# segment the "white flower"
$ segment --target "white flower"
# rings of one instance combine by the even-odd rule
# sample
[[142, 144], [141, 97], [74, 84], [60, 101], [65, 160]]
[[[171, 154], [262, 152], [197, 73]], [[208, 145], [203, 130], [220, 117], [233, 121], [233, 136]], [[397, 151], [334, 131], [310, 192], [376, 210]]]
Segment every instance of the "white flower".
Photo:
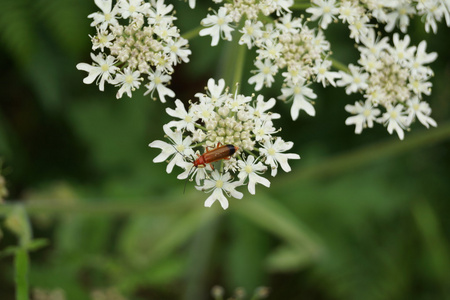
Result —
[[417, 95], [423, 94], [428, 95], [432, 94], [431, 93], [432, 82], [425, 81], [429, 78], [425, 78], [415, 75], [417, 76], [411, 76], [408, 78], [409, 82], [406, 86]]
[[366, 126], [372, 129], [373, 125], [373, 122], [377, 120], [376, 117], [381, 114], [379, 109], [373, 107], [371, 100], [366, 100], [363, 106], [361, 101], [355, 103], [355, 105], [346, 105], [345, 110], [350, 113], [355, 114], [355, 116], [348, 117], [345, 122], [346, 125], [350, 125], [355, 124], [355, 133], [359, 135]]
[[165, 0], [158, 0], [155, 4], [154, 0], [152, 3], [153, 3], [152, 7], [150, 7], [149, 12], [149, 16], [148, 20], [149, 24], [160, 24], [161, 22], [168, 23], [173, 23], [171, 22], [177, 18], [170, 14], [170, 13], [173, 9], [173, 5], [171, 4], [168, 5], [164, 4]]
[[175, 40], [169, 39], [167, 44], [164, 48], [164, 53], [168, 53], [170, 61], [174, 65], [182, 61], [186, 63], [190, 61], [188, 57], [192, 52], [188, 49], [184, 47], [188, 44], [188, 40], [184, 39], [185, 38], [181, 38], [177, 40]]
[[394, 33], [393, 38], [394, 47], [392, 47], [388, 49], [392, 52], [391, 53], [396, 59], [399, 63], [403, 63], [407, 61], [412, 59], [416, 49], [416, 47], [414, 46], [408, 48], [410, 42], [410, 38], [407, 34], [403, 40], [400, 40], [398, 33]]
[[173, 117], [181, 119], [178, 121], [170, 121], [167, 125], [167, 126], [172, 127], [176, 127], [178, 131], [184, 130], [185, 129], [191, 132], [195, 132], [195, 122], [196, 122], [198, 118], [194, 114], [193, 112], [189, 111], [189, 112], [185, 109], [184, 105], [181, 100], [178, 99], [175, 101], [176, 109], [166, 108], [166, 110], [167, 114]]
[[407, 114], [408, 112], [407, 120], [406, 124], [407, 123], [408, 125], [412, 123], [416, 117], [425, 127], [429, 128], [429, 125], [436, 127], [437, 125], [436, 121], [430, 117], [429, 116], [431, 113], [431, 109], [428, 103], [423, 101], [420, 101], [418, 97], [417, 96], [407, 101], [408, 107]]
[[395, 9], [395, 10], [387, 14], [386, 18], [387, 18], [386, 22], [387, 24], [385, 28], [386, 31], [391, 32], [397, 23], [398, 23], [400, 30], [404, 33], [405, 33], [409, 24], [409, 15], [413, 15], [416, 12], [413, 6], [409, 3], [408, 2], [410, 1], [397, 1], [401, 3]]
[[209, 172], [210, 174], [213, 170], [209, 164], [206, 165], [206, 167], [199, 168], [194, 167], [193, 163], [190, 161], [185, 161], [180, 164], [177, 165], [185, 170], [182, 173], [177, 176], [177, 179], [182, 180], [186, 180], [190, 175], [190, 180], [195, 177], [195, 181], [197, 185], [200, 185], [202, 181], [208, 178], [209, 178]]
[[361, 15], [360, 8], [355, 2], [351, 1], [343, 1], [340, 6], [339, 9], [339, 14], [338, 18], [342, 20], [345, 23], [352, 24], [356, 18], [357, 18]]
[[154, 30], [153, 32], [163, 40], [170, 41], [171, 38], [178, 38], [180, 35], [177, 27], [173, 26], [174, 25], [170, 22], [166, 21], [162, 21], [156, 26], [154, 26]]
[[251, 84], [255, 84], [255, 91], [258, 91], [262, 89], [263, 85], [267, 87], [271, 87], [272, 84], [275, 80], [273, 76], [278, 72], [278, 68], [275, 64], [274, 65], [270, 59], [265, 59], [264, 62], [261, 60], [257, 60], [255, 61], [255, 65], [259, 70], [253, 72], [257, 73], [253, 76], [249, 78], [248, 83]]
[[288, 83], [286, 88], [281, 88], [282, 94], [279, 99], [283, 100], [287, 100], [293, 99], [293, 103], [291, 109], [291, 116], [294, 121], [298, 118], [300, 110], [304, 110], [307, 114], [311, 116], [315, 116], [315, 111], [314, 107], [311, 103], [311, 99], [316, 99], [317, 95], [313, 91], [313, 90], [306, 85], [304, 85], [305, 81], [301, 80], [296, 84]]
[[264, 24], [260, 21], [254, 22], [251, 20], [246, 20], [244, 25], [242, 29], [239, 32], [243, 33], [239, 41], [240, 46], [241, 45], [246, 44], [249, 50], [250, 49], [251, 49], [254, 41], [262, 37], [263, 33], [262, 29], [263, 25]]
[[332, 86], [336, 87], [335, 79], [337, 79], [341, 78], [341, 74], [337, 72], [328, 71], [332, 64], [332, 62], [328, 60], [321, 60], [317, 59], [315, 63], [315, 65], [313, 69], [316, 74], [317, 74], [316, 81], [317, 82], [321, 82], [324, 88], [325, 86], [326, 88], [327, 83], [331, 84]]
[[403, 105], [398, 103], [395, 107], [391, 105], [390, 104], [387, 108], [387, 112], [383, 114], [382, 119], [383, 122], [388, 125], [387, 129], [389, 134], [393, 134], [394, 129], [402, 141], [404, 137], [404, 135], [403, 129], [405, 129], [407, 123], [407, 119], [404, 114], [403, 109]]
[[[219, 79], [217, 85], [216, 84], [214, 79], [210, 78], [207, 83], [208, 93], [207, 93], [210, 98], [212, 103], [217, 107], [221, 107], [222, 103], [226, 97], [223, 93], [225, 86], [225, 80], [223, 79]], [[196, 96], [201, 96], [201, 94], [196, 94]]]
[[124, 18], [134, 17], [140, 14], [147, 15], [149, 14], [150, 4], [146, 3], [141, 0], [119, 0], [118, 5], [119, 3], [119, 11], [121, 14], [123, 19]]
[[240, 172], [238, 176], [241, 182], [244, 182], [248, 178], [249, 180], [248, 185], [248, 189], [251, 194], [255, 195], [255, 185], [258, 183], [270, 188], [270, 181], [262, 176], [258, 175], [266, 171], [267, 167], [263, 165], [260, 161], [255, 160], [254, 156], [249, 155], [246, 161], [242, 160], [238, 160], [238, 165], [240, 169]]
[[120, 87], [116, 95], [117, 100], [118, 99], [122, 97], [123, 93], [126, 93], [128, 97], [132, 98], [132, 91], [133, 91], [140, 86], [141, 82], [140, 73], [139, 71], [134, 71], [130, 68], [125, 68], [124, 72], [122, 73], [117, 74], [115, 78], [110, 82], [113, 84]]
[[165, 96], [171, 97], [171, 98], [175, 96], [175, 93], [170, 89], [165, 86], [165, 83], [167, 83], [170, 81], [171, 77], [170, 75], [164, 74], [159, 70], [154, 71], [156, 72], [150, 73], [148, 78], [150, 82], [144, 86], [148, 89], [144, 94], [145, 95], [146, 95], [150, 93], [153, 98], [153, 92], [156, 90], [158, 93], [159, 98], [162, 103], [166, 102]]
[[105, 60], [103, 53], [102, 55], [101, 53], [96, 56], [91, 52], [91, 57], [94, 62], [94, 65], [90, 65], [85, 63], [80, 63], [76, 65], [76, 69], [86, 71], [90, 74], [82, 80], [86, 84], [91, 84], [98, 76], [97, 82], [100, 91], [104, 91], [104, 82], [112, 82], [112, 77], [111, 75], [116, 73], [119, 68], [114, 65], [116, 61], [113, 56], [107, 56]]
[[166, 173], [171, 173], [175, 165], [184, 166], [184, 162], [185, 157], [192, 156], [194, 155], [194, 151], [191, 148], [191, 141], [192, 141], [190, 137], [183, 138], [181, 131], [173, 131], [167, 126], [163, 126], [163, 129], [168, 138], [171, 140], [172, 144], [167, 143], [163, 141], [156, 140], [149, 144], [149, 147], [155, 148], [159, 148], [163, 151], [157, 156], [152, 160], [156, 163], [166, 161], [170, 157], [172, 157], [169, 162], [166, 169]]
[[227, 199], [224, 194], [224, 193], [237, 199], [241, 199], [243, 196], [242, 192], [236, 191], [236, 187], [242, 185], [238, 182], [230, 182], [231, 176], [228, 172], [224, 173], [220, 173], [216, 170], [211, 173], [211, 178], [205, 179], [203, 186], [196, 186], [197, 190], [212, 192], [212, 194], [206, 199], [205, 203], [205, 207], [211, 207], [215, 201], [219, 201], [223, 209], [227, 209], [229, 204]]
[[264, 139], [267, 135], [271, 135], [277, 132], [271, 120], [268, 120], [264, 121], [258, 118], [255, 121], [253, 132], [255, 136], [255, 140], [258, 141]]
[[265, 139], [262, 145], [264, 147], [260, 149], [260, 154], [266, 157], [265, 165], [266, 164], [271, 166], [271, 176], [276, 176], [278, 167], [278, 164], [280, 164], [281, 168], [286, 172], [292, 171], [288, 163], [288, 159], [300, 159], [300, 156], [298, 154], [290, 153], [282, 153], [290, 149], [294, 146], [292, 142], [285, 142], [279, 137], [277, 137], [274, 143], [269, 139]]
[[256, 106], [253, 112], [254, 115], [259, 119], [264, 120], [262, 121], [269, 119], [273, 120], [274, 119], [278, 119], [281, 117], [280, 114], [276, 113], [270, 113], [266, 114], [265, 112], [269, 110], [275, 106], [276, 102], [275, 98], [271, 98], [266, 102], [263, 95], [258, 95], [256, 99]]
[[95, 4], [102, 10], [102, 13], [96, 12], [89, 15], [88, 14], [88, 18], [93, 18], [93, 20], [90, 26], [94, 27], [100, 24], [100, 29], [106, 29], [108, 25], [112, 25], [114, 26], [118, 25], [118, 22], [116, 18], [117, 11], [116, 6], [112, 7], [112, 0], [95, 0]]
[[302, 28], [301, 19], [299, 18], [292, 18], [292, 14], [286, 14], [277, 20], [276, 26], [281, 32], [294, 34], [298, 33], [301, 28]]
[[91, 38], [92, 42], [92, 50], [96, 50], [96, 49], [100, 48], [102, 52], [103, 52], [105, 48], [109, 48], [113, 45], [112, 41], [115, 39], [115, 35], [112, 34], [103, 29], [97, 28], [97, 35]]
[[435, 52], [430, 53], [426, 53], [426, 49], [427, 43], [424, 39], [424, 41], [421, 41], [417, 47], [415, 56], [411, 58], [411, 73], [414, 75], [418, 74], [423, 76], [427, 76], [431, 74], [432, 72], [430, 68], [423, 65], [428, 64], [436, 60], [437, 56], [437, 53]]
[[375, 57], [379, 57], [380, 53], [390, 47], [388, 43], [389, 39], [388, 37], [384, 37], [380, 39], [378, 37], [374, 29], [370, 27], [366, 35], [361, 36], [360, 42], [366, 47], [359, 46], [358, 49], [361, 53], [362, 54], [369, 56], [370, 55], [374, 55]]
[[371, 21], [370, 20], [367, 16], [363, 15], [355, 19], [354, 22], [349, 25], [349, 28], [351, 32], [350, 34], [350, 38], [354, 39], [358, 44], [360, 41], [360, 37], [365, 36], [368, 34], [370, 26], [374, 26], [369, 23]]
[[320, 19], [319, 25], [322, 29], [327, 29], [328, 25], [336, 18], [334, 16], [338, 14], [340, 10], [336, 6], [336, 0], [313, 0], [311, 4], [318, 5], [305, 9], [308, 13], [312, 14], [311, 19], [313, 21]]
[[205, 36], [210, 35], [212, 38], [211, 46], [216, 46], [218, 43], [220, 38], [231, 41], [232, 39], [231, 33], [234, 29], [228, 25], [232, 22], [232, 18], [228, 15], [227, 16], [227, 11], [225, 7], [221, 7], [216, 15], [209, 15], [201, 21], [201, 25], [209, 27], [201, 30], [199, 33], [200, 36]]
[[291, 12], [289, 8], [290, 7], [294, 4], [294, 0], [273, 0], [268, 2], [275, 8], [277, 17], [278, 16], [280, 15], [284, 12], [288, 12], [289, 13]]
[[259, 54], [259, 58], [261, 59], [268, 58], [274, 60], [278, 59], [281, 55], [283, 50], [283, 45], [273, 40], [266, 40], [264, 44], [263, 43], [262, 48], [258, 49], [257, 52]]
[[340, 86], [346, 86], [346, 92], [349, 96], [349, 94], [357, 92], [357, 91], [366, 89], [368, 87], [367, 80], [369, 76], [369, 74], [362, 72], [362, 69], [352, 64], [348, 66], [351, 73], [351, 74], [345, 73], [347, 72], [339, 71], [342, 76], [341, 80], [337, 81], [337, 85]]

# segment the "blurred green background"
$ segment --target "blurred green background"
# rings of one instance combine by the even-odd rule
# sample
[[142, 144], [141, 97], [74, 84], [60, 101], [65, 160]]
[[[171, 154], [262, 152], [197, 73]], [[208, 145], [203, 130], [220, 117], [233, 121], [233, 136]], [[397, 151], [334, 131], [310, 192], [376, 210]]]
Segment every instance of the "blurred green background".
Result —
[[[0, 57], [2, 94], [0, 104], [0, 156], [3, 161], [2, 170], [9, 193], [6, 204], [0, 205], [1, 230], [0, 251], [17, 244], [17, 237], [8, 218], [19, 215], [18, 207], [26, 207], [22, 220], [30, 219], [34, 239], [46, 239], [47, 245], [30, 252], [29, 284], [33, 299], [91, 299], [211, 299], [210, 292], [214, 285], [223, 286], [229, 298], [237, 287], [243, 287], [249, 296], [259, 286], [270, 287], [270, 299], [450, 299], [450, 187], [450, 124], [449, 120], [450, 72], [449, 29], [440, 23], [438, 35], [426, 34], [419, 19], [413, 20], [409, 32], [415, 45], [427, 38], [429, 51], [439, 52], [438, 60], [431, 65], [435, 72], [432, 96], [428, 98], [439, 127], [428, 130], [416, 123], [402, 142], [379, 127], [355, 136], [353, 127], [345, 126], [345, 105], [359, 99], [347, 97], [341, 89], [315, 87], [317, 116], [312, 118], [304, 114], [294, 123], [289, 117], [289, 106], [278, 103], [274, 109], [284, 117], [276, 122], [284, 139], [295, 141], [294, 149], [303, 159], [290, 163], [294, 171], [274, 177], [270, 190], [258, 185], [256, 196], [245, 193], [242, 200], [230, 199], [230, 210], [223, 211], [217, 203], [210, 209], [202, 207], [207, 195], [194, 190], [194, 183], [188, 183], [187, 192], [183, 195], [183, 182], [165, 171], [165, 164], [153, 164], [152, 159], [160, 152], [147, 146], [152, 140], [163, 139], [162, 125], [171, 120], [163, 111], [173, 103], [163, 104], [142, 96], [143, 88], [134, 93], [133, 98], [115, 99], [115, 88], [109, 86], [101, 93], [96, 86], [81, 83], [87, 73], [76, 70], [75, 64], [90, 61], [90, 34], [94, 34], [86, 15], [97, 10], [92, 0], [0, 0]], [[221, 66], [234, 64], [227, 55], [227, 42], [211, 49], [209, 38], [198, 37], [191, 41], [191, 63], [179, 66], [174, 73], [172, 87], [179, 98], [186, 102], [203, 89], [209, 77], [221, 78]], [[345, 63], [355, 61], [357, 53], [345, 27], [334, 25], [326, 34], [330, 40], [335, 57]], [[205, 2], [192, 12], [183, 1], [173, 1], [177, 12], [177, 24], [183, 33], [195, 28], [208, 12]], [[0, 256], [0, 300], [15, 299], [13, 255]], [[279, 89], [265, 90], [265, 99], [279, 95]], [[249, 71], [253, 53], [246, 55]], [[251, 94], [251, 89], [242, 84], [243, 93]]]

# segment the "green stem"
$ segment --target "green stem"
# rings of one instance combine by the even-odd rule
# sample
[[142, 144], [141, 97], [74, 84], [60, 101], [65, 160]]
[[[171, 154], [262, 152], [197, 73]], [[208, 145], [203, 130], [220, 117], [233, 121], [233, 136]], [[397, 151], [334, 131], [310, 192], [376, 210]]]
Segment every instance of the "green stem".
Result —
[[181, 37], [186, 38], [184, 39], [190, 40], [198, 36], [200, 30], [204, 28], [203, 26], [199, 26], [181, 35]]
[[328, 57], [328, 58], [332, 63], [333, 67], [334, 67], [339, 70], [343, 71], [347, 73], [350, 73], [350, 71], [346, 65], [342, 63], [331, 57]]
[[232, 83], [236, 85], [235, 86], [233, 92], [239, 91], [238, 90], [238, 84], [240, 84], [241, 83], [245, 60], [246, 50], [245, 46], [241, 45], [238, 45], [235, 67], [234, 70]]
[[352, 151], [348, 151], [343, 154], [324, 160], [322, 163], [294, 171], [288, 176], [283, 177], [282, 181], [277, 182], [276, 189], [283, 189], [296, 184], [301, 180], [316, 178], [320, 178], [344, 173], [345, 171], [354, 169], [374, 162], [379, 159], [392, 156], [420, 148], [426, 146], [428, 147], [443, 141], [450, 139], [450, 121], [435, 128], [428, 130], [422, 130], [421, 132], [406, 138], [404, 141], [400, 141], [395, 137], [389, 139], [388, 141], [376, 143]]
[[29, 266], [29, 257], [27, 251], [24, 247], [21, 247], [16, 250], [14, 262], [15, 268], [15, 272], [16, 294], [16, 300], [28, 300], [29, 298], [28, 272]]
[[204, 131], [207, 131], [206, 127], [200, 125], [196, 123], [197, 124], [194, 124], [195, 127]]
[[297, 3], [290, 7], [290, 9], [295, 10], [303, 10], [307, 8], [311, 7], [311, 3], [309, 2], [307, 3]]

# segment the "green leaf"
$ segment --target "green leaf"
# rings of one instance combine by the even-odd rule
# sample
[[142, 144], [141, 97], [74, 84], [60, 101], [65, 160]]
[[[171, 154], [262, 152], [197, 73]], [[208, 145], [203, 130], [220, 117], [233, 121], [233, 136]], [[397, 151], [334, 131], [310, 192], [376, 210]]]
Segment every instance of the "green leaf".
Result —
[[41, 239], [35, 239], [31, 241], [30, 241], [28, 245], [26, 245], [26, 249], [29, 251], [35, 251], [40, 249], [48, 245], [49, 243], [49, 241], [48, 240], [44, 238], [39, 238]]
[[319, 244], [318, 239], [300, 220], [278, 201], [267, 196], [259, 196], [237, 204], [232, 206], [232, 210], [240, 214], [252, 222], [259, 227], [269, 232], [283, 240], [290, 245], [298, 249], [302, 249], [305, 253], [306, 261], [311, 263], [319, 258], [323, 252], [322, 246]]

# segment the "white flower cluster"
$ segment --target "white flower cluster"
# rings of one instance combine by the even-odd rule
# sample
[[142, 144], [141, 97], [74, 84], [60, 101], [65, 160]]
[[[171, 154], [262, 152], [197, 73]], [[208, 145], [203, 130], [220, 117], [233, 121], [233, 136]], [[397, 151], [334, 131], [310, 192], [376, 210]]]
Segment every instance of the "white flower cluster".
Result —
[[[298, 118], [300, 110], [304, 110], [308, 115], [315, 116], [315, 110], [311, 101], [318, 96], [307, 86], [313, 81], [320, 82], [324, 86], [330, 84], [335, 86], [335, 79], [340, 78], [340, 73], [330, 71], [332, 62], [326, 59], [330, 51], [330, 45], [323, 35], [321, 30], [316, 31], [310, 28], [299, 18], [293, 17], [288, 8], [293, 5], [293, 1], [262, 1], [242, 0], [224, 4], [215, 15], [210, 15], [202, 20], [202, 24], [209, 27], [200, 31], [200, 35], [210, 35], [212, 39], [212, 46], [217, 45], [220, 38], [231, 40], [231, 32], [235, 29], [229, 24], [239, 21], [245, 13], [247, 18], [243, 27], [238, 31], [242, 33], [238, 44], [245, 45], [250, 49], [256, 46], [258, 55], [254, 63], [256, 70], [252, 71], [255, 75], [249, 78], [249, 84], [254, 84], [257, 92], [264, 86], [270, 88], [275, 80], [275, 76], [281, 69], [286, 71], [281, 73], [284, 78], [284, 84], [279, 99], [290, 102], [292, 101], [291, 116], [294, 121]], [[272, 22], [264, 24], [257, 19], [260, 14], [268, 15], [275, 12], [278, 18]]]
[[[198, 190], [212, 193], [205, 202], [205, 206], [209, 207], [217, 200], [225, 210], [228, 206], [227, 196], [239, 199], [244, 195], [235, 188], [246, 184], [249, 192], [255, 195], [255, 187], [257, 183], [270, 187], [270, 181], [262, 176], [269, 168], [272, 176], [276, 176], [279, 166], [287, 173], [291, 170], [287, 159], [300, 159], [299, 155], [291, 153], [284, 153], [293, 147], [293, 142], [286, 142], [281, 138], [274, 135], [279, 131], [274, 126], [272, 120], [281, 117], [277, 114], [268, 111], [275, 105], [276, 100], [272, 98], [265, 102], [263, 95], [258, 95], [256, 99], [238, 94], [229, 94], [223, 79], [216, 82], [211, 78], [207, 85], [206, 93], [196, 93], [198, 101], [190, 104], [187, 111], [180, 100], [175, 101], [176, 109], [167, 108], [166, 112], [175, 119], [164, 126], [164, 131], [170, 142], [157, 140], [148, 145], [154, 148], [159, 148], [163, 151], [155, 158], [154, 162], [169, 161], [166, 171], [171, 173], [175, 165], [185, 170], [176, 178], [180, 179], [195, 178]], [[219, 156], [218, 149], [224, 145], [225, 149]], [[219, 159], [214, 159], [214, 154], [218, 154]], [[193, 164], [197, 159], [198, 165]]]
[[188, 41], [180, 36], [178, 28], [172, 23], [177, 18], [171, 13], [174, 5], [165, 5], [163, 0], [153, 0], [149, 3], [142, 0], [117, 0], [113, 6], [113, 0], [94, 0], [101, 11], [90, 14], [88, 17], [93, 19], [91, 26], [96, 28], [97, 34], [91, 38], [92, 42], [92, 50], [98, 50], [98, 54], [90, 53], [94, 64], [79, 63], [76, 68], [90, 73], [82, 82], [89, 84], [95, 81], [99, 85], [99, 89], [103, 92], [105, 82], [119, 87], [116, 97], [120, 99], [125, 92], [130, 98], [133, 91], [139, 88], [145, 77], [148, 79], [146, 94], [157, 92], [160, 100], [165, 103], [165, 96], [174, 97], [175, 93], [166, 86], [169, 82], [175, 65], [182, 62], [188, 62], [191, 52], [188, 48]]
[[[211, 36], [212, 38], [211, 46], [216, 46], [218, 43], [220, 38], [227, 40], [232, 40], [231, 32], [234, 30], [232, 23], [238, 23], [243, 17], [245, 15], [247, 21], [258, 23], [258, 27], [262, 27], [262, 23], [257, 20], [261, 15], [268, 16], [275, 12], [278, 16], [287, 12], [290, 12], [289, 7], [293, 5], [294, 1], [292, 0], [279, 0], [275, 1], [271, 0], [262, 0], [258, 1], [252, 0], [239, 0], [235, 1], [230, 1], [221, 6], [218, 11], [211, 15], [209, 14], [200, 23], [207, 28], [201, 30], [199, 34], [202, 36]], [[223, 1], [213, 1], [218, 3]]]
[[351, 36], [358, 42], [358, 37], [366, 35], [368, 28], [372, 27], [369, 16], [373, 17], [377, 23], [385, 24], [385, 30], [391, 32], [397, 25], [404, 34], [405, 34], [410, 23], [410, 17], [415, 15], [420, 16], [425, 23], [425, 29], [427, 33], [432, 29], [435, 34], [437, 31], [437, 22], [441, 22], [444, 17], [447, 25], [450, 26], [450, 0], [362, 0], [358, 1], [352, 0], [345, 0], [341, 1], [333, 0], [312, 0], [313, 7], [307, 9], [306, 11], [312, 15], [311, 20], [319, 20], [319, 24], [324, 30], [334, 20], [338, 19], [348, 24], [351, 32]]
[[[422, 94], [430, 95], [432, 84], [428, 81], [434, 72], [425, 64], [433, 62], [438, 57], [436, 53], [425, 53], [426, 41], [422, 41], [418, 46], [409, 46], [410, 39], [407, 34], [402, 41], [397, 33], [393, 35], [393, 46], [388, 43], [388, 36], [377, 40], [374, 29], [369, 29], [369, 34], [361, 39], [362, 46], [358, 48], [361, 54], [359, 61], [359, 66], [349, 64], [350, 74], [341, 71], [342, 79], [336, 83], [340, 86], [345, 86], [347, 94], [356, 93], [363, 93], [365, 101], [356, 102], [355, 105], [347, 105], [344, 109], [355, 115], [346, 119], [346, 125], [355, 125], [355, 132], [359, 135], [364, 127], [373, 127], [373, 121], [387, 125], [387, 129], [390, 134], [395, 130], [400, 139], [404, 138], [404, 130], [417, 118], [425, 127], [437, 126], [436, 122], [430, 117], [431, 109], [428, 104], [422, 100]], [[386, 111], [379, 117], [381, 113], [380, 107]]]
[[[356, 93], [362, 93], [366, 100], [357, 102], [353, 105], [348, 105], [344, 108], [354, 115], [346, 120], [346, 125], [355, 125], [355, 132], [359, 134], [366, 127], [373, 127], [374, 122], [384, 124], [391, 135], [395, 129], [400, 139], [404, 139], [404, 132], [417, 118], [425, 127], [437, 126], [436, 122], [430, 117], [431, 109], [427, 103], [423, 101], [423, 95], [430, 95], [432, 83], [428, 81], [434, 73], [427, 65], [437, 58], [437, 53], [426, 54], [426, 42], [422, 41], [418, 46], [410, 46], [410, 38], [406, 34], [402, 40], [396, 32], [393, 36], [393, 45], [389, 45], [389, 37], [380, 38], [375, 32], [373, 23], [386, 24], [385, 30], [391, 32], [397, 25], [402, 32], [406, 32], [412, 16], [416, 15], [421, 16], [425, 23], [427, 33], [431, 27], [436, 33], [438, 23], [444, 18], [450, 27], [450, 0], [431, 0], [409, 1], [400, 0], [390, 1], [366, 0], [360, 1], [312, 0], [313, 6], [305, 10], [311, 15], [311, 21], [318, 20], [320, 27], [325, 30], [332, 21], [339, 21], [348, 25], [350, 32], [350, 37], [358, 43], [358, 49], [360, 53], [359, 66], [349, 64], [347, 72], [340, 71], [341, 80], [337, 81], [338, 86], [345, 86], [347, 94]], [[380, 108], [384, 109], [383, 113]]]

